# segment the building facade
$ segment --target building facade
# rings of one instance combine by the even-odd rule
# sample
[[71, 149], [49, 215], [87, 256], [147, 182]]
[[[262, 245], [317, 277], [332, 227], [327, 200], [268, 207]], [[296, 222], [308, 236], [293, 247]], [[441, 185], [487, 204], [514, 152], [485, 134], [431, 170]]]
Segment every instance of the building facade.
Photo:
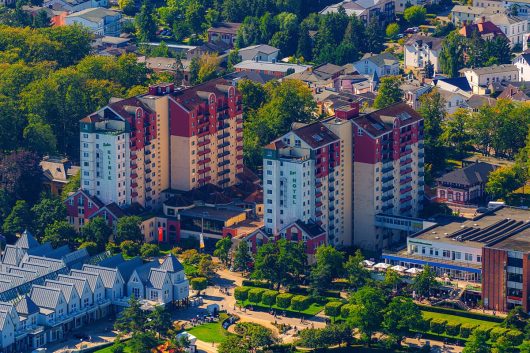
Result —
[[495, 85], [505, 82], [514, 81], [519, 81], [519, 70], [515, 65], [507, 64], [503, 65], [495, 65], [487, 67], [474, 69], [470, 68], [467, 68], [460, 70], [462, 76], [465, 76], [473, 93], [483, 95], [488, 94], [493, 90]]
[[78, 24], [88, 28], [93, 33], [97, 35], [114, 36], [119, 36], [121, 32], [121, 24], [122, 16], [120, 12], [115, 11], [101, 7], [94, 8], [89, 8], [67, 15], [65, 19], [65, 24], [68, 25]]
[[442, 39], [438, 38], [420, 35], [414, 35], [405, 42], [404, 49], [404, 64], [405, 68], [424, 68], [429, 63], [433, 65], [434, 71], [436, 74], [440, 70], [438, 57], [440, 52]]

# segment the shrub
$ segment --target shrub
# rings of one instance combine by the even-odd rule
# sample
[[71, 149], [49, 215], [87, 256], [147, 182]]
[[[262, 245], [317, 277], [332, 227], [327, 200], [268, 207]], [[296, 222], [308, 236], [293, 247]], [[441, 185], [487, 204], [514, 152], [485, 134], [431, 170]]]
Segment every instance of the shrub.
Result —
[[357, 305], [353, 304], [346, 304], [342, 306], [340, 311], [341, 317], [346, 318], [350, 317], [355, 309], [356, 309]]
[[447, 322], [446, 327], [446, 333], [449, 335], [453, 336], [457, 336], [460, 332], [460, 328], [461, 324], [459, 323], [451, 322]]
[[197, 277], [192, 279], [191, 279], [190, 283], [193, 290], [197, 290], [199, 292], [202, 290], [206, 289], [208, 284], [207, 279], [203, 277]]
[[268, 289], [269, 288], [269, 284], [268, 283], [256, 280], [250, 280], [246, 279], [242, 281], [242, 285], [244, 286], [255, 287], [264, 288]]
[[110, 352], [113, 353], [123, 353], [125, 350], [125, 344], [121, 342], [115, 342], [110, 348]]
[[447, 320], [440, 318], [433, 318], [430, 322], [430, 328], [432, 332], [439, 334], [444, 333], [447, 321]]
[[234, 291], [234, 296], [236, 300], [243, 301], [247, 299], [248, 297], [248, 293], [251, 288], [247, 287], [236, 287]]
[[517, 346], [521, 345], [523, 341], [524, 335], [521, 331], [517, 330], [511, 330], [506, 333], [506, 337], [511, 344], [513, 346]]
[[78, 248], [79, 249], [86, 248], [89, 254], [90, 255], [92, 256], [98, 253], [98, 247], [97, 243], [88, 241], [81, 243]]
[[160, 256], [160, 250], [159, 246], [155, 244], [145, 243], [141, 246], [140, 251], [140, 253], [142, 258], [155, 257]]
[[344, 304], [341, 302], [335, 301], [334, 301], [327, 303], [325, 306], [325, 314], [330, 317], [336, 317], [340, 315], [341, 313], [341, 308]]
[[291, 306], [293, 310], [301, 312], [301, 311], [305, 310], [309, 307], [310, 303], [311, 302], [309, 297], [305, 296], [297, 295], [292, 298], [291, 302]]
[[267, 290], [262, 293], [262, 302], [263, 304], [271, 306], [275, 304], [276, 302], [276, 298], [279, 293], [277, 291], [271, 290]]
[[248, 299], [250, 302], [257, 303], [261, 302], [262, 298], [262, 294], [265, 290], [261, 288], [252, 288], [248, 293]]
[[291, 305], [291, 301], [293, 297], [293, 295], [288, 293], [281, 293], [283, 294], [279, 294], [276, 298], [276, 305], [281, 308], [285, 309], [289, 307]]
[[140, 251], [140, 245], [130, 240], [125, 240], [120, 244], [120, 248], [123, 253], [127, 256], [129, 257], [138, 256]]
[[432, 306], [424, 305], [418, 305], [422, 311], [426, 311], [451, 315], [461, 316], [462, 317], [481, 320], [500, 323], [504, 321], [503, 317], [484, 314], [462, 310], [449, 308]]
[[495, 327], [489, 332], [490, 336], [490, 339], [495, 342], [500, 337], [506, 335], [509, 330], [509, 329], [499, 327]]
[[467, 323], [463, 323], [460, 327], [460, 336], [464, 338], [467, 338], [471, 335], [472, 331], [478, 326], [475, 324]]

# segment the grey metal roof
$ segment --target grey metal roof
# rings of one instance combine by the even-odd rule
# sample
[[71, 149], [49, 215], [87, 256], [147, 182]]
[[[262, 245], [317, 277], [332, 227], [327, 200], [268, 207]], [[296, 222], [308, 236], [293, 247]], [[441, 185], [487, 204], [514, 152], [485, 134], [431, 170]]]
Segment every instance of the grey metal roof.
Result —
[[78, 270], [71, 270], [70, 275], [74, 277], [86, 279], [92, 292], [95, 290], [98, 279], [100, 279], [100, 275], [96, 273]]
[[55, 280], [49, 280], [49, 279], [45, 281], [45, 285], [46, 287], [53, 288], [61, 290], [67, 302], [70, 302], [75, 291], [76, 294], [77, 293], [78, 298], [80, 295], [77, 291], [75, 285], [70, 283], [57, 281]]
[[37, 272], [39, 277], [47, 274], [54, 271], [49, 267], [45, 265], [36, 264], [28, 263], [24, 263], [20, 265], [22, 269], [25, 269], [35, 271]]
[[40, 245], [39, 243], [28, 230], [25, 230], [15, 244], [16, 247], [24, 249], [28, 249], [32, 248], [37, 247]]
[[0, 302], [0, 311], [6, 312], [11, 316], [16, 315], [16, 312], [15, 307], [12, 303], [6, 302]]
[[28, 255], [43, 256], [53, 251], [53, 247], [52, 247], [51, 243], [47, 242], [37, 247], [29, 249], [27, 250]]
[[26, 263], [41, 265], [50, 267], [50, 269], [52, 269], [56, 270], [65, 267], [65, 263], [61, 260], [57, 259], [48, 258], [37, 256], [30, 255], [25, 259], [22, 261]]
[[168, 275], [167, 271], [155, 268], [152, 268], [149, 274], [148, 285], [156, 289], [162, 289], [163, 285], [164, 285], [164, 281]]
[[482, 162], [478, 162], [464, 168], [457, 169], [450, 172], [437, 179], [436, 178], [437, 182], [445, 183], [449, 183], [469, 186], [488, 182], [489, 174], [497, 168], [497, 167], [488, 163]]
[[145, 284], [148, 283], [149, 274], [151, 269], [154, 268], [158, 267], [158, 263], [154, 261], [151, 261], [135, 269], [135, 271], [138, 275], [139, 277], [141, 282]]
[[100, 275], [104, 285], [107, 288], [113, 288], [115, 282], [118, 275], [118, 270], [116, 269], [109, 268], [91, 265], [87, 265], [85, 264], [82, 269], [83, 271], [95, 273]]
[[60, 274], [57, 278], [57, 280], [62, 282], [74, 284], [80, 297], [82, 296], [85, 286], [89, 288], [90, 291], [90, 286], [87, 279], [73, 276], [65, 275]]
[[120, 253], [115, 255], [114, 255], [105, 259], [101, 261], [98, 265], [103, 267], [116, 268], [117, 266], [125, 261], [122, 254]]
[[3, 329], [7, 320], [8, 320], [8, 313], [4, 311], [0, 311], [0, 328], [2, 328]]
[[56, 288], [52, 288], [39, 285], [33, 285], [30, 292], [30, 297], [36, 305], [40, 308], [46, 308], [55, 309], [59, 303], [59, 301], [63, 295], [61, 290]]
[[38, 271], [26, 268], [16, 267], [11, 267], [7, 269], [6, 268], [6, 272], [17, 275], [25, 276], [24, 277], [26, 281], [30, 281], [34, 279], [39, 276], [39, 272]]
[[25, 315], [26, 316], [40, 312], [38, 307], [34, 302], [28, 295], [24, 295], [21, 300], [17, 303], [16, 307], [16, 311], [21, 315]]
[[184, 270], [183, 266], [180, 262], [174, 255], [170, 253], [164, 260], [160, 267], [161, 270], [165, 270], [169, 272], [179, 272]]
[[59, 259], [61, 259], [70, 252], [68, 245], [64, 245], [62, 246], [57, 248], [47, 254], [44, 254], [42, 255], [48, 258]]
[[82, 248], [72, 252], [70, 252], [63, 256], [63, 260], [68, 267], [73, 268], [80, 268], [83, 263], [87, 261], [90, 257], [90, 256], [87, 249], [86, 248]]
[[17, 266], [20, 262], [25, 253], [24, 250], [20, 249], [13, 245], [6, 245], [3, 255], [2, 259], [2, 263]]
[[0, 278], [5, 281], [10, 281], [13, 287], [15, 287], [25, 282], [25, 280], [24, 276], [13, 274], [12, 273], [0, 272]]

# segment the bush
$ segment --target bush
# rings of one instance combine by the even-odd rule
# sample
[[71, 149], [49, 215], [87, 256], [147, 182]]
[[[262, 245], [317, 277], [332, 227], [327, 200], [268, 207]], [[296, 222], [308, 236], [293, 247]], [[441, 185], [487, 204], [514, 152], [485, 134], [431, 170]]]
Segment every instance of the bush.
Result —
[[276, 298], [276, 305], [280, 308], [286, 309], [287, 308], [291, 305], [291, 301], [293, 297], [293, 295], [288, 293], [281, 293], [283, 294], [279, 294]]
[[511, 330], [506, 333], [506, 337], [511, 344], [513, 346], [517, 346], [521, 345], [523, 341], [524, 335], [521, 331], [517, 330]]
[[140, 245], [130, 240], [125, 240], [120, 244], [120, 248], [123, 253], [127, 256], [129, 257], [138, 256], [140, 251]]
[[115, 342], [110, 348], [110, 352], [113, 353], [123, 353], [125, 350], [125, 344], [121, 342]]
[[467, 318], [482, 320], [492, 322], [500, 323], [504, 321], [503, 317], [489, 315], [478, 313], [461, 310], [442, 307], [438, 307], [425, 305], [418, 305], [422, 311], [425, 311], [446, 314], [459, 316]]
[[435, 333], [440, 334], [444, 332], [446, 327], [447, 320], [440, 318], [433, 318], [430, 322], [430, 330]]
[[98, 250], [98, 245], [94, 242], [86, 241], [88, 242], [84, 242], [79, 245], [78, 249], [86, 248], [89, 254], [89, 255], [93, 256], [93, 255], [97, 254]]
[[200, 292], [202, 290], [206, 289], [207, 287], [208, 282], [206, 278], [202, 277], [198, 277], [191, 279], [190, 283], [193, 290], [196, 290]]
[[277, 291], [271, 290], [267, 290], [262, 293], [262, 302], [263, 304], [271, 306], [275, 304], [276, 302], [276, 298], [279, 293]]
[[467, 323], [463, 323], [460, 327], [460, 336], [464, 338], [468, 338], [477, 326], [476, 324]]
[[248, 299], [250, 302], [257, 303], [261, 302], [262, 298], [262, 295], [265, 290], [261, 288], [252, 288], [248, 293]]
[[346, 318], [350, 317], [355, 309], [356, 309], [357, 305], [353, 304], [346, 304], [341, 307], [341, 312], [340, 310], [341, 317]]
[[490, 337], [491, 340], [495, 342], [500, 337], [506, 335], [508, 331], [511, 331], [508, 329], [500, 327], [495, 327], [497, 328], [493, 328], [489, 333]]
[[291, 306], [293, 310], [301, 312], [302, 311], [306, 310], [309, 306], [311, 302], [310, 298], [306, 296], [298, 295], [292, 298], [291, 302]]
[[242, 281], [242, 285], [245, 286], [252, 287], [256, 287], [268, 289], [269, 288], [269, 284], [265, 282], [254, 280], [248, 280], [246, 279]]
[[461, 324], [459, 323], [451, 322], [447, 322], [446, 326], [446, 330], [445, 328], [447, 334], [453, 336], [457, 336], [460, 332], [460, 328]]
[[248, 297], [248, 293], [251, 288], [247, 287], [236, 287], [234, 291], [234, 296], [236, 300], [243, 301], [247, 299]]
[[152, 257], [156, 257], [160, 255], [160, 250], [159, 246], [155, 244], [146, 243], [141, 246], [140, 251], [141, 257], [144, 258]]
[[325, 305], [325, 314], [330, 317], [336, 317], [340, 315], [341, 313], [341, 309], [344, 304], [342, 302], [334, 301], [335, 302], [330, 302]]

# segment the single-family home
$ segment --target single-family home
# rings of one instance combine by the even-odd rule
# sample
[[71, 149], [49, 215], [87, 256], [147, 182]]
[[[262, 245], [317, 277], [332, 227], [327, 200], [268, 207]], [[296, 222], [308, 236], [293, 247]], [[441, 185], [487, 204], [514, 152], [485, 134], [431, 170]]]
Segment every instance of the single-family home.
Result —
[[504, 32], [492, 22], [487, 20], [483, 17], [479, 19], [474, 23], [470, 23], [463, 25], [461, 29], [459, 30], [459, 34], [467, 38], [471, 38], [476, 31], [482, 39], [486, 40], [490, 40], [496, 37], [501, 36], [505, 37]]
[[415, 34], [407, 39], [404, 45], [404, 62], [405, 70], [412, 68], [424, 68], [429, 63], [433, 65], [434, 71], [436, 73], [440, 71], [439, 60], [441, 45], [443, 39], [434, 37]]
[[322, 10], [321, 10], [319, 14], [338, 13], [340, 9], [344, 9], [344, 10], [348, 16], [354, 15], [361, 19], [365, 24], [369, 23], [373, 18], [382, 24], [386, 24], [395, 20], [395, 0], [345, 0], [335, 4], [327, 6]]
[[507, 11], [506, 10], [502, 1], [496, 0], [473, 0], [472, 2], [472, 6], [475, 7], [486, 8], [490, 8], [499, 13]]
[[255, 45], [239, 49], [238, 53], [242, 61], [249, 60], [265, 61], [269, 62], [273, 62], [277, 60], [279, 55], [279, 49], [265, 44], [258, 44], [260, 45]]
[[530, 81], [530, 53], [525, 53], [525, 52], [516, 56], [512, 61], [513, 65], [516, 66], [519, 71], [519, 80], [522, 81]]
[[54, 9], [64, 10], [70, 13], [80, 11], [91, 8], [104, 7], [108, 7], [109, 5], [108, 0], [46, 0], [42, 2], [42, 6], [47, 8]]
[[467, 101], [469, 97], [459, 92], [450, 91], [442, 89], [437, 89], [443, 99], [446, 113], [449, 114], [453, 114], [457, 109], [462, 108], [468, 108]]
[[246, 60], [234, 65], [235, 72], [240, 72], [244, 71], [249, 72], [254, 72], [267, 75], [273, 76], [277, 78], [282, 78], [293, 73], [299, 73], [310, 69], [312, 67], [308, 65], [290, 63], [278, 62], [267, 62], [251, 60]]
[[344, 74], [346, 69], [342, 66], [341, 66], [328, 63], [320, 65], [314, 67], [309, 70], [291, 74], [286, 78], [295, 79], [301, 81], [308, 85], [311, 89], [324, 88], [338, 88], [337, 84], [337, 80], [340, 76]]
[[234, 47], [237, 36], [237, 33], [242, 23], [222, 22], [213, 26], [207, 30], [208, 36], [208, 43], [215, 43], [222, 42], [230, 47]]
[[122, 16], [120, 12], [100, 7], [96, 8], [90, 8], [69, 14], [66, 18], [65, 22], [67, 25], [78, 24], [85, 26], [93, 33], [98, 35], [113, 36], [119, 36], [121, 29], [121, 22]]
[[123, 278], [120, 272], [116, 269], [109, 268], [100, 266], [89, 265], [85, 264], [82, 269], [84, 271], [94, 273], [100, 275], [105, 289], [105, 298], [110, 299], [114, 302], [114, 301], [121, 300], [124, 296], [124, 289], [125, 283]]
[[467, 100], [466, 102], [467, 106], [467, 109], [472, 112], [478, 112], [481, 107], [485, 106], [489, 106], [491, 107], [496, 105], [496, 99], [492, 97], [488, 96], [480, 95], [476, 94], [472, 94]]
[[508, 100], [523, 102], [530, 101], [530, 82], [526, 81], [515, 82], [509, 83], [503, 91], [499, 94], [498, 99], [510, 99]]
[[403, 92], [404, 97], [404, 101], [415, 110], [419, 108], [420, 104], [420, 97], [425, 94], [431, 91], [433, 87], [429, 85], [422, 84], [421, 82], [414, 80], [407, 80], [400, 85], [400, 87]]
[[497, 13], [497, 11], [493, 8], [485, 7], [479, 7], [464, 5], [455, 5], [451, 11], [451, 20], [456, 27], [458, 27], [465, 24], [469, 24], [475, 22], [475, 20]]
[[58, 196], [61, 194], [62, 190], [71, 178], [80, 172], [80, 167], [75, 165], [66, 158], [45, 156], [40, 163], [41, 168], [43, 172], [43, 186], [53, 195]]
[[384, 76], [397, 75], [399, 74], [399, 60], [395, 56], [390, 53], [384, 53], [378, 54], [366, 53], [362, 59], [352, 64], [359, 74], [366, 75], [375, 76], [379, 78]]
[[519, 17], [527, 19], [530, 15], [530, 3], [526, 0], [503, 0], [501, 1], [507, 13], [512, 13]]
[[474, 94], [489, 94], [494, 91], [497, 84], [508, 81], [519, 81], [519, 70], [515, 65], [509, 64], [505, 64], [503, 65], [495, 65], [487, 67], [473, 69], [471, 68], [465, 68], [460, 70], [461, 76], [465, 76]]
[[522, 48], [524, 39], [524, 35], [528, 32], [528, 20], [524, 18], [512, 16], [504, 13], [499, 13], [487, 17], [491, 22], [501, 29], [508, 39], [512, 47], [512, 48], [518, 45]]

